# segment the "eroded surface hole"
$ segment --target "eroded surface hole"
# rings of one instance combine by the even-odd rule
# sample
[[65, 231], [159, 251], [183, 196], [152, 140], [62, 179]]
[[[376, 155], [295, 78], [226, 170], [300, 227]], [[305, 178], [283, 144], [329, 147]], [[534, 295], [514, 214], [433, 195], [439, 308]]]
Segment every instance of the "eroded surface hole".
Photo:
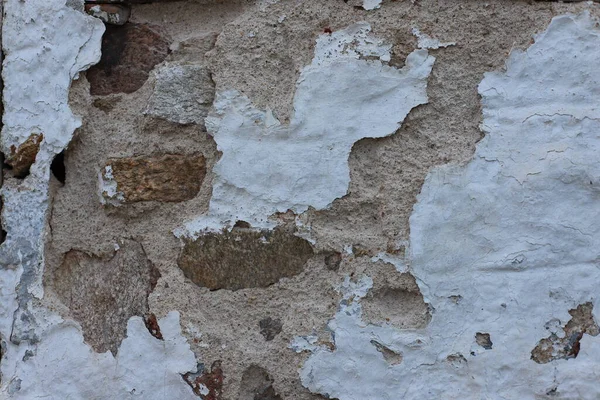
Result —
[[283, 325], [279, 319], [275, 319], [268, 317], [259, 321], [260, 334], [262, 334], [266, 341], [270, 341], [274, 339], [282, 330]]
[[164, 340], [160, 328], [157, 318], [154, 313], [149, 313], [145, 315], [144, 316], [144, 322], [146, 327], [150, 333], [151, 335], [160, 340]]
[[493, 343], [491, 340], [490, 334], [489, 333], [485, 333], [477, 332], [475, 335], [476, 343], [480, 346], [487, 350], [491, 350], [493, 345]]
[[246, 369], [243, 374], [241, 384], [241, 390], [239, 398], [241, 400], [283, 400], [276, 392], [272, 385], [273, 384], [273, 380], [265, 369], [257, 365], [252, 365]]
[[541, 339], [531, 353], [531, 359], [539, 364], [544, 364], [554, 360], [576, 358], [580, 350], [580, 341], [585, 333], [594, 337], [600, 333], [600, 329], [593, 316], [593, 304], [589, 302], [580, 305], [575, 309], [569, 310], [572, 319], [562, 328], [553, 323], [546, 324], [546, 329], [550, 330], [552, 334], [547, 338]]
[[60, 183], [64, 185], [66, 180], [66, 172], [64, 160], [64, 150], [57, 154], [54, 158], [51, 164], [51, 170], [52, 174]]
[[251, 229], [251, 225], [247, 222], [242, 220], [238, 220], [234, 225], [234, 228], [241, 229]]
[[429, 322], [431, 317], [428, 305], [425, 302], [415, 283], [413, 288], [405, 288], [383, 287], [369, 294], [362, 302], [364, 320], [376, 324], [389, 323], [400, 328], [424, 328]]
[[[1, 217], [0, 220], [0, 244], [1, 244], [6, 240], [7, 234], [6, 230], [5, 230], [1, 220]], [[1, 197], [0, 198], [0, 215], [2, 214], [3, 206], [3, 201]], [[1, 179], [0, 181], [0, 188], [1, 186]], [[1, 170], [0, 173], [2, 173]]]
[[459, 353], [454, 353], [456, 354], [451, 354], [446, 357], [447, 362], [455, 367], [460, 367], [467, 364], [468, 362], [466, 358], [461, 354]]
[[122, 340], [126, 335], [127, 321], [133, 315], [144, 316], [148, 311], [148, 296], [155, 287], [160, 274], [148, 259], [141, 245], [133, 240], [123, 240], [119, 250], [110, 258], [101, 258], [76, 250], [72, 250], [66, 253], [62, 262], [49, 279], [52, 288], [59, 298], [70, 310], [73, 318], [81, 324], [85, 340], [96, 351], [101, 353], [109, 350], [115, 355]]
[[378, 351], [382, 354], [384, 359], [388, 364], [392, 365], [396, 365], [401, 363], [403, 359], [403, 356], [401, 352], [394, 351], [385, 345], [375, 340], [371, 340], [370, 343], [375, 346]]

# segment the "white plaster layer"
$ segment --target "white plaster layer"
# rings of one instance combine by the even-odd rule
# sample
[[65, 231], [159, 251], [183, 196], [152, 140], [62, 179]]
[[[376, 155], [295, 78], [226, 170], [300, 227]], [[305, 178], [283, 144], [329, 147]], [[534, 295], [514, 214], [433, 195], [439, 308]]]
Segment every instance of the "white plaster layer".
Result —
[[[219, 149], [223, 154], [214, 169], [213, 191], [208, 214], [187, 224], [184, 231], [175, 234], [196, 235], [206, 230], [220, 230], [224, 227], [230, 227], [238, 220], [243, 220], [255, 227], [272, 227], [268, 217], [275, 213], [290, 210], [300, 214], [309, 208], [326, 209], [334, 199], [346, 195], [349, 182], [348, 157], [353, 144], [359, 139], [367, 137], [377, 138], [392, 135], [412, 108], [427, 101], [426, 81], [435, 60], [424, 50], [413, 51], [407, 58], [405, 67], [401, 70], [382, 63], [390, 59], [390, 46], [371, 36], [369, 23], [359, 23], [330, 35], [325, 34], [318, 37], [313, 62], [302, 70], [294, 98], [294, 112], [289, 126], [282, 125], [270, 112], [256, 109], [248, 98], [234, 90], [220, 91], [216, 96], [213, 113], [206, 119], [207, 130], [213, 135]], [[360, 57], [374, 57], [374, 60], [365, 60]]]
[[381, 7], [382, 0], [363, 0], [363, 4], [362, 7], [366, 10], [372, 10], [377, 9]]
[[[301, 370], [302, 383], [311, 390], [341, 399], [539, 399], [543, 398], [600, 399], [599, 377], [600, 337], [583, 336], [578, 357], [537, 364], [530, 354], [540, 340], [551, 335], [545, 326], [557, 320], [562, 327], [572, 318], [567, 312], [586, 302], [593, 302], [596, 320], [600, 306], [598, 291], [600, 279], [600, 166], [596, 159], [600, 151], [600, 31], [596, 22], [586, 14], [557, 16], [526, 52], [514, 51], [508, 60], [506, 72], [487, 73], [479, 88], [483, 105], [485, 138], [478, 144], [475, 156], [466, 166], [448, 166], [435, 169], [428, 175], [410, 221], [411, 269], [432, 312], [430, 326], [420, 331], [399, 331], [389, 327], [367, 325], [360, 320], [360, 308], [350, 303], [351, 310], [342, 309], [328, 326], [334, 330], [336, 351], [317, 349]], [[373, 339], [402, 354], [402, 363], [388, 366], [371, 344]], [[476, 332], [489, 333], [493, 346], [488, 350], [475, 343]]]
[[[66, 6], [64, 1], [24, 2], [17, 0], [9, 0], [5, 2], [2, 40], [5, 57], [3, 67], [4, 90], [3, 94], [4, 110], [1, 144], [4, 154], [11, 154], [11, 147], [17, 148], [32, 134], [44, 134], [38, 153], [29, 175], [24, 180], [6, 179], [1, 190], [4, 203], [2, 214], [4, 228], [7, 232], [7, 238], [0, 248], [0, 259], [3, 267], [16, 270], [20, 280], [17, 296], [19, 305], [12, 332], [3, 330], [2, 334], [15, 342], [34, 338], [35, 321], [28, 315], [31, 295], [40, 298], [43, 294], [41, 279], [43, 264], [42, 248], [48, 203], [49, 167], [54, 156], [64, 149], [71, 139], [73, 132], [81, 123], [68, 108], [68, 93], [71, 82], [79, 73], [98, 61], [100, 57], [100, 42], [104, 28], [101, 22]], [[6, 290], [16, 290], [13, 285]], [[8, 276], [14, 273], [4, 271]]]
[[104, 28], [100, 21], [65, 5], [65, 0], [30, 1], [8, 0], [4, 2], [3, 39], [4, 62], [3, 69], [4, 90], [3, 94], [4, 110], [1, 146], [5, 154], [10, 154], [11, 146], [17, 148], [33, 133], [41, 133], [44, 137], [29, 175], [23, 180], [8, 177], [4, 181], [1, 193], [3, 198], [2, 219], [8, 237], [0, 247], [0, 332], [3, 343], [1, 364], [1, 398], [30, 399], [40, 397], [56, 399], [93, 398], [104, 399], [127, 398], [195, 398], [191, 389], [179, 375], [196, 369], [196, 360], [185, 339], [180, 334], [178, 313], [173, 313], [159, 321], [165, 341], [152, 338], [140, 317], [129, 319], [127, 339], [122, 342], [116, 360], [110, 353], [96, 354], [84, 343], [80, 326], [34, 305], [34, 298], [43, 298], [42, 276], [44, 261], [43, 249], [47, 223], [50, 165], [54, 157], [67, 146], [80, 122], [69, 109], [68, 98], [71, 82], [82, 71], [99, 60], [101, 38]]
[[129, 17], [130, 9], [126, 7], [115, 5], [114, 8], [110, 9], [110, 12], [102, 9], [101, 5], [96, 5], [88, 9], [89, 14], [107, 23], [117, 25], [122, 25], [126, 23]]
[[141, 317], [133, 317], [128, 321], [127, 336], [123, 341], [115, 359], [110, 352], [96, 353], [84, 343], [79, 327], [73, 324], [65, 323], [47, 331], [31, 358], [19, 364], [15, 375], [21, 377], [20, 390], [12, 396], [16, 399], [51, 398], [56, 399], [127, 399], [131, 398], [150, 399], [197, 399], [189, 386], [184, 381], [181, 374], [196, 370], [196, 359], [185, 338], [180, 333], [179, 312], [172, 312], [158, 321], [164, 341], [160, 340], [150, 334]]
[[436, 49], [443, 48], [456, 45], [456, 42], [442, 42], [422, 32], [417, 28], [413, 28], [412, 33], [418, 40], [418, 47], [424, 49]]

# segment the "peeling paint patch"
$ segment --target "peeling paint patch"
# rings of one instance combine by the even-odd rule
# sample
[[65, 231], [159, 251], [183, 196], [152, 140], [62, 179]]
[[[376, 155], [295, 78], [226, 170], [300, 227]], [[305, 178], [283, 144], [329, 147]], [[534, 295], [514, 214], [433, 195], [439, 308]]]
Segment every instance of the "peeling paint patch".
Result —
[[224, 227], [230, 228], [238, 220], [243, 220], [258, 228], [269, 228], [275, 225], [268, 217], [278, 212], [293, 211], [297, 214], [306, 211], [309, 206], [319, 209], [327, 208], [333, 200], [346, 194], [350, 178], [349, 174], [348, 157], [353, 144], [364, 137], [383, 137], [393, 134], [413, 107], [427, 102], [426, 83], [434, 61], [425, 50], [417, 50], [408, 55], [404, 69], [398, 69], [386, 64], [390, 59], [391, 46], [371, 35], [369, 23], [358, 23], [343, 30], [318, 36], [313, 62], [303, 69], [298, 81], [294, 101], [295, 112], [289, 126], [282, 125], [269, 110], [264, 111], [256, 109], [248, 98], [234, 90], [218, 91], [214, 104], [214, 111], [206, 120], [207, 129], [214, 137], [222, 156], [214, 168], [213, 192], [208, 214], [188, 223], [177, 235], [196, 236], [206, 231], [219, 231]]
[[144, 156], [114, 159], [109, 159], [104, 167], [100, 177], [100, 187], [101, 203], [118, 205], [122, 203], [129, 203], [147, 201], [180, 202], [192, 199], [197, 195], [206, 173], [206, 163], [203, 155], [195, 155], [168, 154], [159, 156]]
[[179, 399], [194, 398], [191, 390], [181, 379], [181, 374], [194, 369], [196, 365], [195, 356], [180, 332], [178, 312], [171, 313], [159, 321], [164, 341], [154, 338], [147, 330], [141, 317], [130, 318], [127, 323], [127, 337], [123, 340], [115, 357], [109, 352], [97, 354], [84, 341], [81, 328], [75, 321], [65, 320], [39, 304], [44, 295], [42, 279], [44, 271], [44, 243], [47, 236], [47, 219], [51, 162], [67, 147], [74, 131], [81, 123], [68, 106], [70, 85], [73, 79], [100, 59], [100, 44], [104, 26], [102, 22], [66, 5], [64, 0], [31, 1], [4, 0], [3, 49], [6, 56], [2, 70], [4, 86], [3, 100], [5, 106], [1, 139], [2, 152], [7, 155], [12, 147], [18, 148], [34, 133], [43, 133], [43, 140], [39, 141], [28, 175], [22, 180], [7, 177], [2, 185], [2, 220], [8, 236], [0, 248], [0, 333], [3, 340], [1, 368], [2, 376], [1, 396], [19, 399], [48, 398], [96, 398], [101, 387], [102, 397], [123, 399], [138, 397], [158, 400], [172, 396]]
[[422, 32], [417, 28], [413, 28], [412, 33], [418, 40], [418, 47], [424, 49], [436, 49], [443, 48], [456, 45], [456, 42], [442, 42]]
[[427, 340], [424, 334], [416, 330], [399, 330], [387, 325], [379, 326], [363, 322], [361, 302], [373, 285], [371, 278], [364, 276], [354, 283], [348, 277], [339, 289], [343, 296], [339, 310], [328, 325], [334, 339], [334, 348], [317, 344], [316, 340], [304, 341], [298, 336], [290, 346], [298, 351], [307, 350], [313, 352], [300, 371], [302, 383], [314, 393], [319, 393], [329, 398], [350, 399], [380, 398], [385, 399], [395, 399], [399, 397], [400, 387], [396, 380], [389, 377], [400, 375], [403, 368], [404, 354], [409, 351], [417, 351], [426, 345]]
[[[597, 333], [591, 307], [585, 313], [580, 309], [576, 313], [588, 316], [586, 328], [574, 329], [575, 340], [566, 353], [579, 346], [577, 358], [536, 363], [531, 352], [548, 333], [545, 327], [551, 321], [569, 321], [568, 311], [589, 303], [598, 310], [597, 284], [600, 280], [597, 250], [600, 246], [600, 166], [596, 160], [600, 150], [600, 77], [597, 66], [600, 62], [600, 30], [589, 14], [556, 16], [547, 28], [526, 51], [512, 51], [504, 72], [487, 73], [480, 85], [484, 119], [481, 128], [487, 135], [479, 142], [473, 159], [466, 165], [435, 168], [427, 177], [410, 220], [410, 266], [426, 302], [432, 306], [432, 320], [425, 329], [412, 332], [394, 330], [376, 331], [358, 324], [358, 308], [349, 304], [330, 324], [336, 340], [336, 353], [317, 348], [301, 370], [302, 383], [313, 392], [345, 399], [447, 398], [543, 398], [557, 393], [563, 398], [596, 399], [600, 396], [599, 379], [600, 336], [580, 335], [583, 330]], [[385, 334], [388, 341], [377, 341], [402, 352], [402, 363], [395, 366], [376, 364], [367, 352], [375, 350], [370, 336]], [[482, 347], [475, 339], [475, 333], [490, 335]]]
[[180, 333], [179, 316], [178, 312], [172, 312], [158, 321], [164, 340], [153, 337], [147, 329], [141, 317], [132, 317], [127, 324], [127, 337], [123, 340], [115, 358], [109, 353], [95, 353], [83, 343], [81, 334], [76, 326], [66, 322], [51, 329], [42, 339], [37, 348], [36, 355], [25, 363], [21, 363], [15, 373], [21, 380], [20, 390], [13, 398], [20, 399], [31, 399], [39, 397], [58, 398], [96, 398], [101, 387], [103, 398], [119, 399], [140, 398], [157, 400], [166, 398], [187, 399], [196, 399], [189, 386], [182, 381], [181, 374], [196, 370], [196, 360], [186, 340]]
[[366, 10], [372, 10], [377, 9], [381, 7], [382, 0], [363, 0], [363, 4], [362, 7]]
[[222, 400], [222, 391], [224, 379], [225, 378], [221, 367], [221, 361], [218, 360], [213, 362], [209, 371], [204, 371], [204, 364], [199, 364], [197, 373], [188, 373], [183, 375], [184, 382], [187, 382], [192, 389], [195, 395], [205, 400]]
[[[72, 80], [100, 58], [99, 45], [103, 29], [101, 22], [65, 6], [64, 1], [24, 2], [17, 0], [9, 0], [4, 3], [3, 44], [5, 58], [2, 72], [4, 85], [3, 99], [4, 109], [1, 145], [3, 154], [15, 153], [29, 173], [23, 181], [5, 177], [1, 191], [3, 199], [2, 217], [7, 236], [0, 249], [1, 279], [3, 290], [1, 334], [16, 343], [39, 340], [38, 324], [46, 325], [33, 315], [32, 299], [43, 297], [42, 279], [44, 234], [48, 204], [48, 185], [51, 162], [67, 145], [80, 122], [72, 113], [68, 106], [68, 91]], [[18, 300], [18, 309], [13, 317], [14, 308], [14, 300]], [[19, 146], [28, 142], [27, 151]], [[69, 25], [69, 30], [61, 29]]]

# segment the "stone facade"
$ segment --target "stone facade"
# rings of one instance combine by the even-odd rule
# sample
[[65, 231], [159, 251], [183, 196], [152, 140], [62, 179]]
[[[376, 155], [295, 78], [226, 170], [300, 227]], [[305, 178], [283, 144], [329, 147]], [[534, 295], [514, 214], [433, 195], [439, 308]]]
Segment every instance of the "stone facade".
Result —
[[595, 2], [411, 0], [181, 0], [177, 1], [63, 0], [33, 1], [5, 0], [3, 27], [2, 229], [0, 252], [0, 398], [272, 400], [521, 399], [596, 399], [600, 397], [598, 302], [600, 230], [599, 108], [600, 5]]

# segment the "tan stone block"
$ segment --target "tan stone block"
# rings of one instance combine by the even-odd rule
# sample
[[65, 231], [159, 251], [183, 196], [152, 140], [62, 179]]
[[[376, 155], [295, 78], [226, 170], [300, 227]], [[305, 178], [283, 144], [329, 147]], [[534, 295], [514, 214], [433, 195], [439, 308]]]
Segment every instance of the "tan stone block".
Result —
[[116, 185], [116, 193], [111, 193], [107, 190], [102, 191], [104, 197], [108, 199], [117, 199], [124, 202], [156, 201], [169, 202], [179, 202], [189, 200], [195, 197], [199, 190], [206, 173], [205, 157], [201, 155], [189, 156], [168, 154], [160, 156], [147, 156], [113, 159], [109, 159], [103, 171], [103, 179], [105, 183], [109, 182]]

